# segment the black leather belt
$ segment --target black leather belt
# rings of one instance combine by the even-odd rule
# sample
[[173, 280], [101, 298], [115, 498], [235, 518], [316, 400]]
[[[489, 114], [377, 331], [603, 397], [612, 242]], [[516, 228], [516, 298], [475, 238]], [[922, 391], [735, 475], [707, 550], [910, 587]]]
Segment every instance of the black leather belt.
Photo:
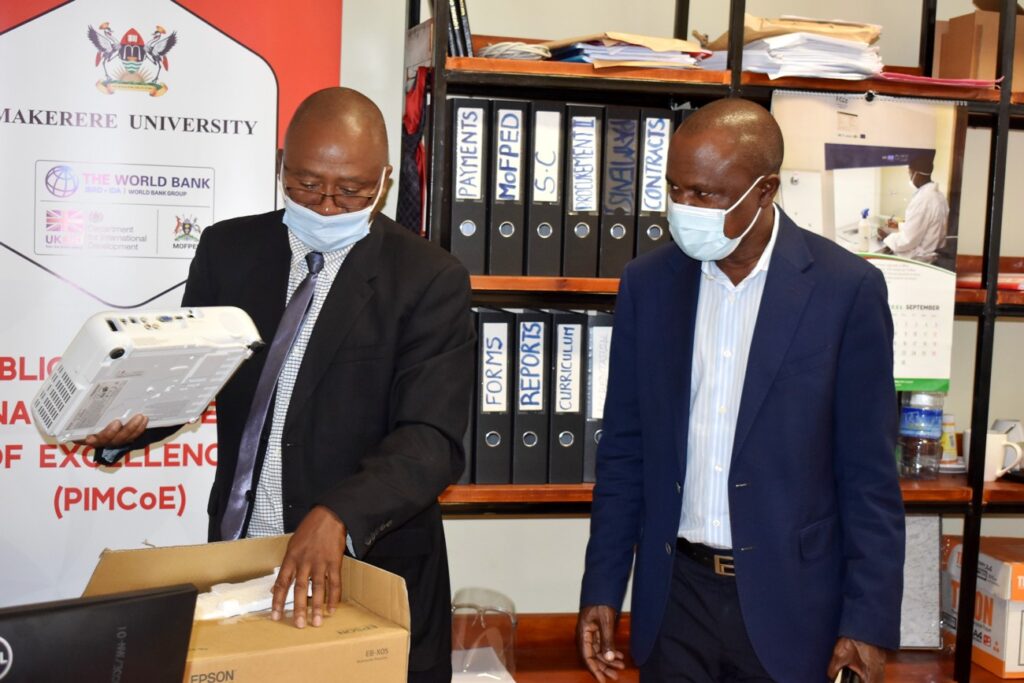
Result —
[[693, 543], [682, 537], [678, 537], [676, 546], [678, 552], [711, 569], [720, 576], [735, 577], [734, 559], [731, 549], [714, 548], [698, 543]]

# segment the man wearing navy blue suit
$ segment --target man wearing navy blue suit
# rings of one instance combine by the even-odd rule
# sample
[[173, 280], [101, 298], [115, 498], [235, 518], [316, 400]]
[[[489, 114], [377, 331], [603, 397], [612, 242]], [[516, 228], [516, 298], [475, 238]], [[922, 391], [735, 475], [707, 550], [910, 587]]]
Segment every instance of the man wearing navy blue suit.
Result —
[[675, 242], [635, 260], [625, 270], [618, 295], [608, 387], [577, 633], [581, 655], [597, 680], [616, 679], [625, 661], [613, 642], [614, 626], [633, 566], [631, 651], [645, 681], [826, 681], [846, 666], [870, 683], [884, 680], [885, 650], [898, 648], [904, 550], [904, 513], [893, 455], [897, 420], [892, 368], [892, 324], [882, 272], [827, 240], [797, 227], [774, 203], [783, 155], [782, 134], [770, 113], [754, 103], [730, 98], [701, 107], [674, 133], [668, 157], [669, 225]]

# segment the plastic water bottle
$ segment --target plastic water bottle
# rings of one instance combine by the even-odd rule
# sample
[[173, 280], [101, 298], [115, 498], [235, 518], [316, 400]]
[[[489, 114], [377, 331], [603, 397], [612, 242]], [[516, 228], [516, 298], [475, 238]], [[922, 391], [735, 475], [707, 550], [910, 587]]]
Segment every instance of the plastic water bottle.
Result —
[[903, 394], [901, 410], [898, 444], [900, 455], [900, 466], [902, 476], [909, 478], [931, 479], [937, 477], [942, 451], [943, 394], [934, 392], [914, 392]]
[[862, 210], [860, 219], [857, 226], [859, 247], [859, 252], [868, 252], [870, 249], [871, 225], [868, 219], [869, 209], [867, 208]]

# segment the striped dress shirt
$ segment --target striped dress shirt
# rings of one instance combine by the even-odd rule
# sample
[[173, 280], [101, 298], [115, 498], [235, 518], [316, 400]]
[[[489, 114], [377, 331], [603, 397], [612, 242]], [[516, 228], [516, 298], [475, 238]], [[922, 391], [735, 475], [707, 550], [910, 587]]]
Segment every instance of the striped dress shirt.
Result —
[[685, 478], [678, 535], [690, 541], [720, 548], [730, 548], [732, 544], [728, 495], [728, 483], [734, 439], [749, 352], [769, 266], [779, 227], [779, 209], [773, 205], [774, 224], [771, 238], [754, 269], [738, 285], [734, 285], [715, 262], [702, 262], [691, 371], [690, 409]]
[[[306, 317], [283, 366], [277, 384], [270, 433], [255, 495], [254, 506], [247, 533], [249, 537], [284, 534], [283, 515], [281, 441], [285, 421], [295, 383], [309, 339], [321, 308], [341, 267], [353, 244], [342, 249], [324, 253], [324, 265], [317, 278], [315, 289]], [[313, 250], [300, 240], [289, 229], [288, 234], [292, 254], [286, 303], [290, 300], [298, 286], [308, 273], [305, 256]]]

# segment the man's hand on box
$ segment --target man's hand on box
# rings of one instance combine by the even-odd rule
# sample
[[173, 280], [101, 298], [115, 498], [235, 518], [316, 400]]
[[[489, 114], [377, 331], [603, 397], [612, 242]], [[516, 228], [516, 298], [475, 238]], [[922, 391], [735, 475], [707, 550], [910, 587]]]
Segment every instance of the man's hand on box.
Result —
[[74, 442], [80, 445], [88, 446], [95, 449], [120, 448], [137, 440], [144, 432], [148, 424], [148, 417], [137, 413], [124, 423], [119, 420], [114, 420], [98, 433], [90, 435], [84, 439]]
[[312, 599], [312, 626], [321, 626], [324, 612], [333, 613], [341, 598], [341, 566], [346, 540], [346, 526], [328, 507], [316, 506], [307, 514], [294, 533], [288, 545], [278, 577], [272, 589], [273, 594], [271, 618], [276, 621], [282, 618], [288, 590], [294, 590], [294, 625], [300, 629], [306, 625], [307, 597], [311, 585]]

